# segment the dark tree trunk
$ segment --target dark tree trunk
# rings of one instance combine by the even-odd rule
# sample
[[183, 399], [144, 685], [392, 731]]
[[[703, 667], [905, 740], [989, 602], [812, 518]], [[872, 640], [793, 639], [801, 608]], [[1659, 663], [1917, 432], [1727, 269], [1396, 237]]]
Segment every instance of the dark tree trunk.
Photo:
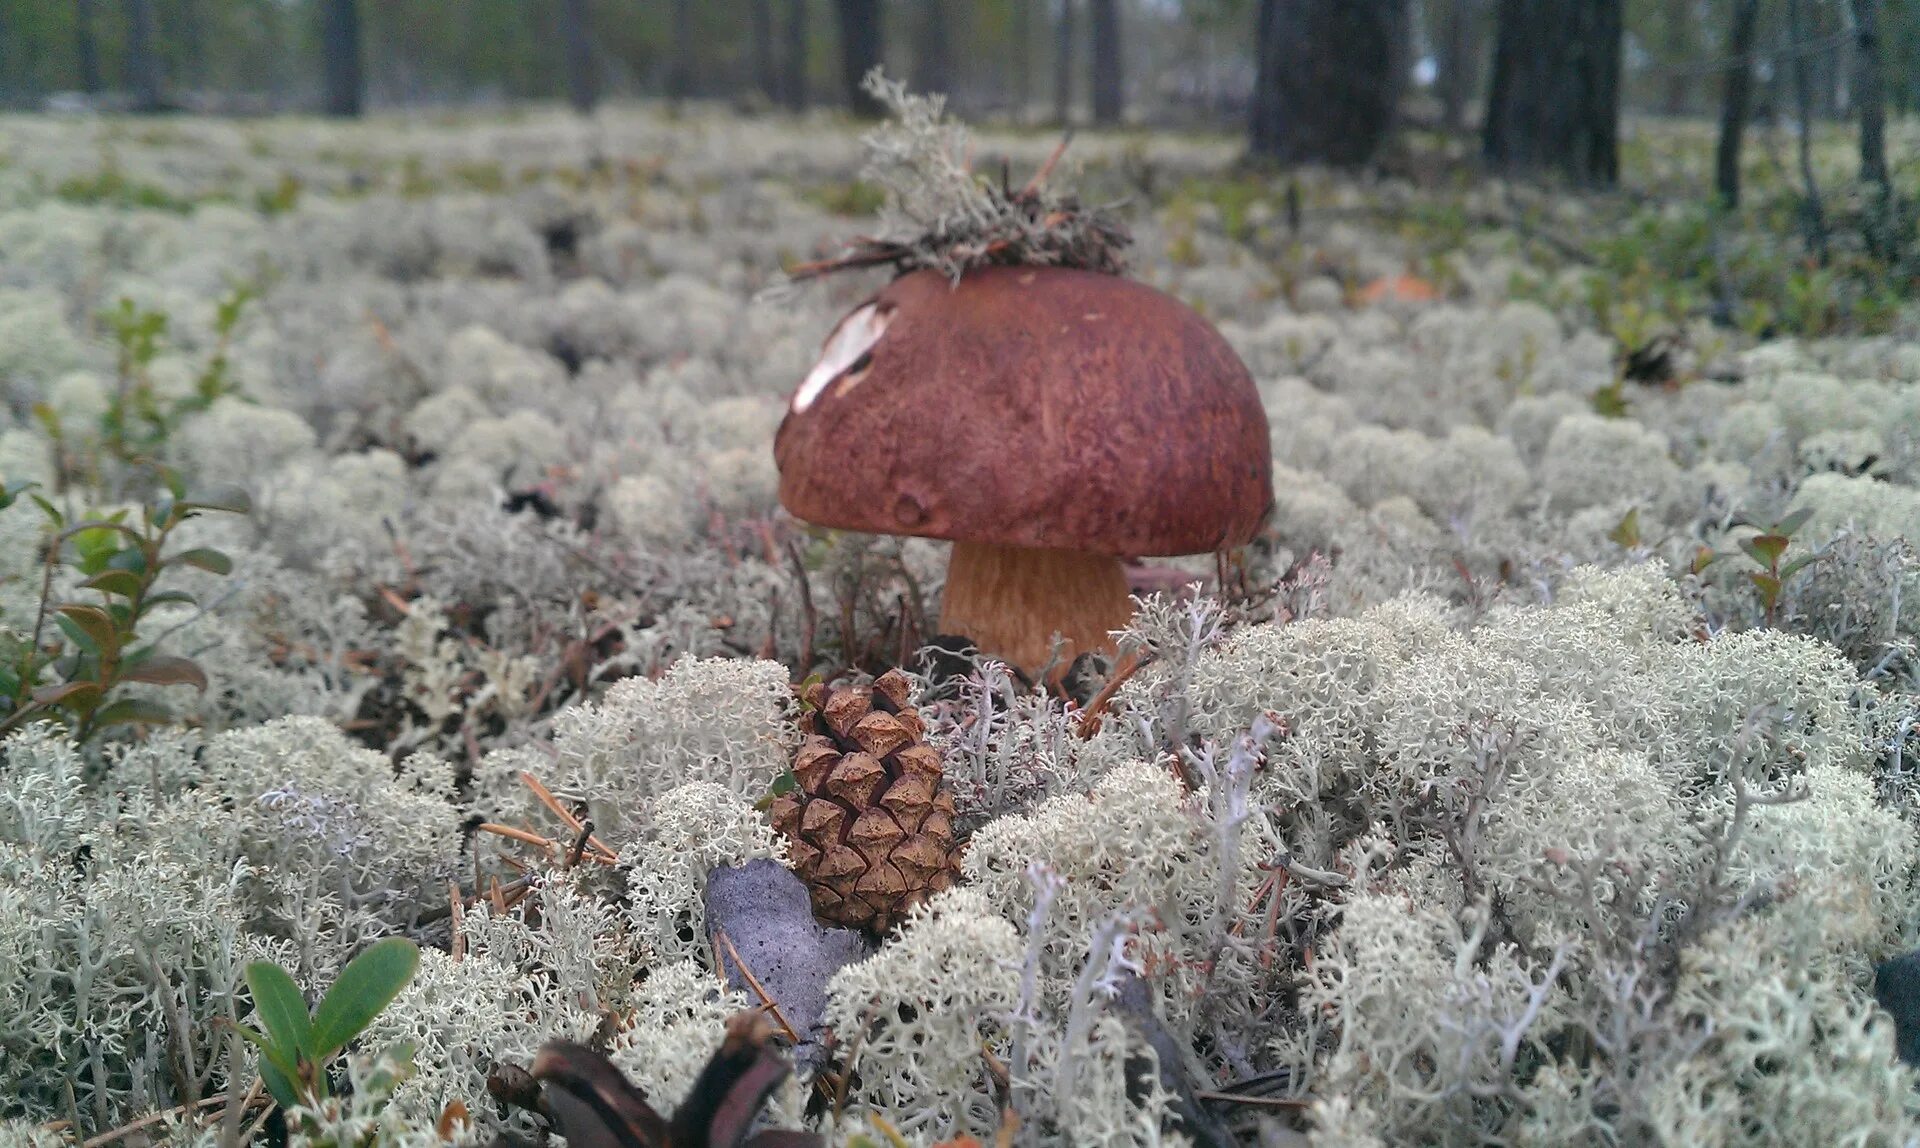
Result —
[[769, 102], [778, 101], [781, 95], [775, 63], [774, 22], [771, 0], [751, 0], [750, 14], [754, 86]]
[[562, 30], [569, 102], [575, 111], [582, 115], [591, 114], [599, 99], [599, 80], [592, 42], [592, 23], [591, 0], [563, 0], [561, 11]]
[[205, 33], [205, 14], [200, 0], [178, 0], [172, 14], [179, 27], [178, 41], [180, 49], [175, 61], [178, 66], [173, 73], [176, 84], [184, 83], [190, 87], [208, 89], [213, 87], [209, 73], [210, 62]]
[[1439, 31], [1439, 94], [1442, 104], [1442, 128], [1449, 134], [1459, 134], [1465, 130], [1466, 110], [1477, 88], [1478, 64], [1476, 49], [1476, 33], [1481, 0], [1442, 0], [1441, 27]]
[[1031, 12], [1028, 0], [1012, 0], [1010, 21], [1012, 32], [1009, 48], [1012, 76], [1012, 100], [1015, 122], [1023, 122], [1031, 100], [1032, 61]]
[[1095, 123], [1108, 125], [1120, 123], [1124, 109], [1124, 66], [1121, 18], [1118, 0], [1090, 0], [1092, 113]]
[[1691, 76], [1688, 66], [1693, 55], [1693, 15], [1690, 4], [1676, 0], [1669, 0], [1663, 5], [1666, 25], [1664, 30], [1668, 53], [1671, 59], [1665, 83], [1664, 112], [1670, 116], [1681, 116], [1688, 111], [1691, 88]]
[[913, 57], [913, 87], [921, 93], [950, 93], [952, 84], [950, 41], [946, 0], [917, 0], [919, 9], [914, 34]]
[[1501, 0], [1491, 87], [1483, 127], [1483, 152], [1490, 169], [1511, 174], [1554, 171], [1581, 186], [1610, 186], [1617, 182], [1619, 105], [1623, 26], [1623, 0]]
[[787, 11], [785, 34], [785, 64], [783, 70], [784, 101], [789, 109], [796, 112], [803, 111], [808, 102], [807, 79], [807, 0], [790, 0]]
[[324, 59], [324, 110], [329, 115], [339, 117], [358, 117], [363, 111], [363, 60], [357, 0], [324, 0], [322, 8], [322, 43]]
[[132, 96], [132, 110], [141, 113], [153, 113], [163, 110], [160, 63], [157, 51], [156, 15], [153, 0], [125, 0], [125, 14], [127, 23], [126, 54], [126, 80]]
[[1861, 180], [1879, 185], [1883, 193], [1891, 193], [1885, 147], [1885, 110], [1884, 75], [1879, 32], [1880, 0], [1852, 0], [1857, 46], [1857, 76], [1855, 98], [1859, 106]]
[[1760, 0], [1732, 0], [1726, 65], [1723, 76], [1723, 98], [1716, 158], [1716, 191], [1725, 207], [1738, 207], [1740, 183], [1740, 159], [1744, 132], [1749, 112], [1753, 72], [1752, 57]]
[[9, 103], [12, 95], [13, 79], [13, 64], [10, 46], [16, 39], [9, 24], [10, 13], [0, 8], [0, 108], [6, 107]]
[[98, 94], [103, 89], [95, 30], [95, 0], [75, 0], [75, 44], [79, 86], [82, 91], [91, 94]]
[[1257, 78], [1250, 123], [1250, 143], [1252, 154], [1284, 163], [1318, 162], [1355, 167], [1371, 160], [1392, 129], [1400, 86], [1396, 65], [1403, 57], [1401, 44], [1406, 28], [1406, 0], [1262, 0], [1257, 19]]
[[858, 116], [877, 119], [885, 109], [863, 86], [864, 78], [882, 62], [881, 0], [836, 0], [841, 44], [841, 63], [842, 79], [849, 107]]
[[694, 25], [694, 8], [692, 0], [672, 0], [671, 13], [671, 56], [668, 62], [667, 93], [669, 100], [677, 103], [693, 95], [696, 61], [696, 39]]
[[1811, 158], [1811, 135], [1813, 128], [1813, 99], [1811, 67], [1806, 53], [1792, 50], [1805, 42], [1806, 32], [1800, 0], [1787, 0], [1787, 49], [1792, 52], [1792, 67], [1798, 124], [1798, 163], [1804, 186], [1803, 217], [1809, 245], [1821, 266], [1827, 265], [1828, 252], [1824, 212], [1819, 186]]
[[1053, 84], [1054, 119], [1062, 125], [1071, 123], [1073, 84], [1074, 0], [1059, 0], [1060, 8], [1055, 27]]

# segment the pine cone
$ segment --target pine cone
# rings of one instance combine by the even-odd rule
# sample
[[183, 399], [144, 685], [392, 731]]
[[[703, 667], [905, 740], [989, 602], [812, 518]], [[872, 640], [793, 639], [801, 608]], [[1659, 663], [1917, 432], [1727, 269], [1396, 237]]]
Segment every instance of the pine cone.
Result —
[[809, 888], [815, 915], [828, 922], [884, 933], [915, 904], [950, 884], [957, 869], [951, 794], [943, 787], [940, 753], [924, 740], [924, 723], [910, 703], [908, 678], [893, 669], [868, 686], [810, 686], [803, 697], [811, 709], [802, 722], [807, 735], [792, 764], [798, 788], [775, 798], [770, 811], [772, 823], [789, 841], [795, 870]]

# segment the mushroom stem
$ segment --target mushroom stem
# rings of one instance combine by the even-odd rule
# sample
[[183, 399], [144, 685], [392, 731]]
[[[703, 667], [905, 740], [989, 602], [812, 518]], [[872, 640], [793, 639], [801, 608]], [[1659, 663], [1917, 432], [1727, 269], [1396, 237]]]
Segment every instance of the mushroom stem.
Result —
[[1045, 667], [1056, 632], [1066, 641], [1062, 657], [1069, 661], [1081, 652], [1115, 649], [1108, 632], [1126, 627], [1134, 613], [1123, 563], [1116, 557], [1074, 550], [1028, 548], [959, 541], [953, 544], [943, 599], [940, 627], [942, 632], [969, 637], [982, 652], [1002, 659], [1033, 678]]

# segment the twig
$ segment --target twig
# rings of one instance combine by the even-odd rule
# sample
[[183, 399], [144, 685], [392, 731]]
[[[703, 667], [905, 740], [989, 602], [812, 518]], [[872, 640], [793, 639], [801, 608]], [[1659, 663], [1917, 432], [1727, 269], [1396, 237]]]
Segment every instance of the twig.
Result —
[[[582, 826], [582, 821], [562, 805], [547, 788], [527, 771], [521, 771], [518, 776], [539, 801], [563, 821], [569, 829], [578, 832]], [[595, 858], [609, 865], [617, 861], [617, 854], [596, 837], [589, 834], [589, 842], [601, 856]]]
[[[422, 926], [432, 924], [454, 915], [454, 903], [451, 898], [447, 907], [435, 907], [424, 911], [415, 918], [415, 924]], [[465, 909], [476, 906], [481, 900], [490, 898], [492, 890], [482, 891], [476, 877], [476, 891], [472, 894], [459, 893], [456, 885], [462, 921]], [[500, 886], [497, 877], [492, 879], [501, 894], [519, 894], [528, 890], [532, 884], [531, 876], [521, 876]], [[502, 858], [510, 864], [514, 864], [511, 858]]]
[[558, 843], [553, 840], [528, 831], [509, 826], [483, 821], [476, 829], [521, 841], [549, 850], [553, 849]]
[[714, 935], [718, 943], [724, 946], [736, 969], [761, 999], [762, 1007], [768, 1011], [779, 1024], [783, 1032], [795, 1047], [801, 1043], [801, 1037], [784, 1015], [777, 1002], [767, 991], [748, 967], [724, 929], [716, 929]]
[[815, 654], [815, 644], [818, 622], [817, 612], [813, 599], [807, 571], [796, 541], [790, 537], [786, 544], [787, 555], [794, 570], [805, 627], [801, 642], [798, 671], [803, 678], [811, 671]]
[[1205, 1090], [1196, 1090], [1193, 1094], [1198, 1099], [1212, 1102], [1286, 1109], [1304, 1109], [1312, 1106], [1313, 1100], [1306, 1098], [1292, 1098], [1251, 1095]]
[[449, 909], [451, 937], [450, 948], [452, 960], [457, 964], [463, 960], [466, 950], [466, 938], [463, 930], [464, 922], [464, 911], [463, 898], [457, 882], [449, 880]]
[[1083, 739], [1089, 738], [1099, 731], [1102, 715], [1120, 688], [1141, 669], [1152, 660], [1151, 655], [1140, 655], [1130, 652], [1121, 656], [1120, 662], [1108, 680], [1089, 702], [1078, 718], [1075, 729], [1076, 734]]
[[[82, 1141], [79, 1148], [96, 1148], [120, 1140], [133, 1133], [176, 1116], [183, 1115], [224, 1104], [228, 1098], [224, 1095], [204, 1097], [197, 1101], [150, 1113], [129, 1123]], [[250, 1093], [248, 1098], [241, 1103], [244, 1108], [258, 1102], [260, 1098]]]
[[1030, 198], [1038, 195], [1071, 142], [1073, 137], [1073, 132], [1071, 127], [1064, 132], [1062, 137], [1049, 156], [1019, 193], [1019, 198]]
[[581, 826], [574, 842], [567, 854], [562, 867], [567, 870], [575, 867], [581, 859], [581, 855], [592, 835], [593, 825], [591, 820], [583, 819]]

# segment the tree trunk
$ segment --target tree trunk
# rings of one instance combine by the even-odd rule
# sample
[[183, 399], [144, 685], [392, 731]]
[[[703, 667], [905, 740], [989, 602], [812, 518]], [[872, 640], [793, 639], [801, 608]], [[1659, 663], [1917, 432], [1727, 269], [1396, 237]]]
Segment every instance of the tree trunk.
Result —
[[175, 68], [172, 72], [176, 85], [184, 83], [190, 87], [209, 90], [215, 86], [210, 75], [210, 61], [205, 32], [206, 13], [202, 9], [201, 0], [177, 0], [172, 13], [173, 21], [177, 23], [179, 49], [174, 58]]
[[1716, 190], [1724, 206], [1730, 209], [1738, 206], [1740, 182], [1740, 156], [1750, 100], [1753, 71], [1752, 55], [1760, 0], [1732, 0], [1726, 67], [1723, 74], [1723, 96], [1719, 138], [1716, 153]]
[[952, 84], [950, 42], [946, 0], [917, 0], [919, 11], [914, 33], [913, 60], [914, 67], [912, 83], [916, 90], [923, 93], [950, 93]]
[[[1813, 128], [1813, 98], [1811, 69], [1806, 53], [1793, 50], [1792, 63], [1798, 123], [1798, 157], [1800, 172], [1804, 185], [1803, 216], [1809, 245], [1821, 266], [1826, 266], [1828, 254], [1823, 205], [1816, 175], [1811, 158], [1811, 136]], [[1806, 41], [1801, 0], [1787, 0], [1787, 38], [1790, 51]]]
[[696, 40], [694, 28], [694, 10], [692, 0], [672, 0], [671, 13], [671, 57], [668, 62], [667, 87], [667, 98], [675, 103], [685, 100], [693, 94], [696, 59]]
[[75, 0], [75, 44], [79, 86], [82, 91], [91, 94], [98, 94], [103, 87], [100, 69], [95, 28], [95, 0]]
[[1250, 143], [1252, 154], [1284, 163], [1318, 162], [1355, 167], [1370, 162], [1392, 128], [1401, 82], [1395, 65], [1403, 56], [1399, 45], [1406, 29], [1406, 0], [1262, 0], [1257, 21], [1257, 83], [1250, 123]]
[[14, 36], [10, 23], [11, 15], [6, 9], [0, 9], [0, 108], [6, 108], [11, 101], [13, 82], [13, 64], [10, 46], [18, 38]]
[[771, 0], [751, 0], [750, 15], [752, 56], [755, 88], [770, 103], [779, 101], [781, 95], [775, 63], [774, 24]]
[[789, 0], [785, 31], [785, 64], [783, 70], [784, 99], [788, 108], [795, 112], [804, 111], [808, 101], [807, 80], [807, 0]]
[[1442, 0], [1443, 8], [1439, 40], [1439, 94], [1442, 104], [1443, 131], [1457, 136], [1464, 131], [1467, 107], [1476, 91], [1478, 71], [1475, 47], [1480, 0]]
[[1011, 0], [1010, 24], [1011, 28], [1010, 56], [1012, 75], [1012, 102], [1015, 123], [1023, 122], [1031, 100], [1032, 61], [1031, 56], [1031, 12], [1028, 0]]
[[125, 0], [125, 14], [127, 23], [126, 54], [126, 79], [133, 101], [132, 110], [141, 113], [154, 113], [163, 110], [160, 63], [157, 51], [157, 27], [153, 0]]
[[864, 78], [882, 62], [881, 0], [836, 0], [841, 43], [841, 63], [842, 79], [849, 107], [856, 115], [866, 118], [878, 118], [885, 109], [863, 86]]
[[1671, 0], [1664, 4], [1667, 76], [1665, 81], [1664, 110], [1667, 115], [1677, 117], [1686, 114], [1690, 102], [1691, 84], [1690, 68], [1694, 54], [1694, 26], [1692, 5], [1678, 0]]
[[1859, 106], [1861, 180], [1879, 185], [1883, 194], [1891, 194], [1885, 147], [1885, 112], [1884, 75], [1879, 32], [1880, 0], [1852, 0], [1857, 44], [1857, 88], [1855, 97]]
[[1501, 0], [1491, 88], [1483, 126], [1483, 154], [1490, 169], [1511, 174], [1554, 171], [1580, 186], [1610, 186], [1617, 182], [1619, 106], [1623, 29], [1623, 0]]
[[1073, 83], [1074, 0], [1059, 0], [1059, 12], [1055, 27], [1053, 90], [1054, 116], [1057, 123], [1064, 125], [1071, 124]]
[[324, 59], [324, 110], [329, 115], [339, 117], [357, 117], [362, 113], [364, 84], [361, 41], [357, 0], [324, 0], [322, 8], [322, 43]]
[[1124, 106], [1124, 64], [1121, 23], [1118, 0], [1090, 0], [1092, 113], [1095, 123], [1106, 125], [1118, 124], [1122, 118]]
[[587, 115], [593, 111], [599, 99], [599, 79], [593, 50], [591, 0], [563, 0], [561, 15], [566, 71], [566, 83], [570, 105], [578, 114]]

